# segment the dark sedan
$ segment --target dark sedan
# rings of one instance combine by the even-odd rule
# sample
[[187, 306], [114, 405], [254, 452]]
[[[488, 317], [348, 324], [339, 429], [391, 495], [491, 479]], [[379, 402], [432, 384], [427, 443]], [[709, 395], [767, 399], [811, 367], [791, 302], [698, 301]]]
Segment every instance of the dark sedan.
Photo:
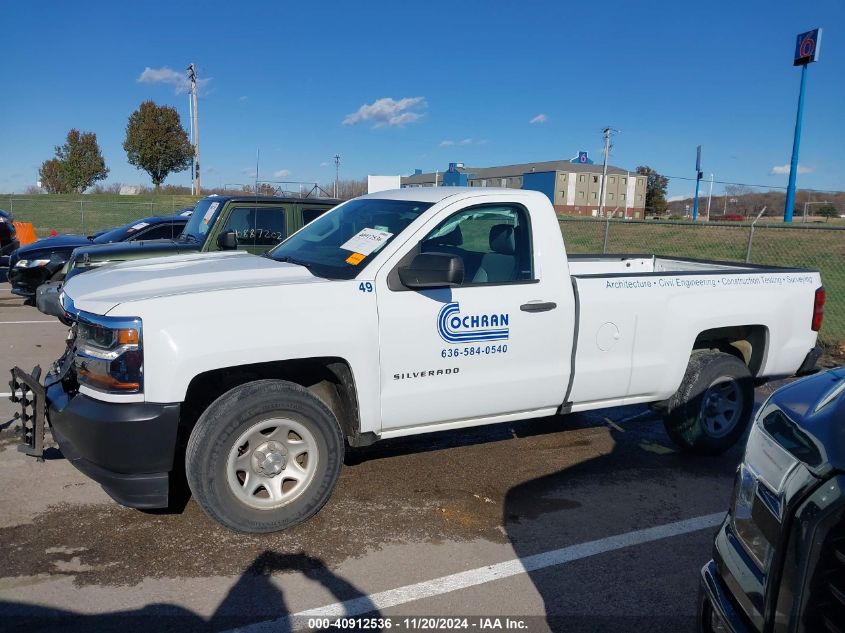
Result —
[[75, 248], [92, 244], [105, 244], [117, 242], [132, 242], [144, 240], [174, 239], [180, 235], [190, 216], [189, 212], [181, 212], [177, 215], [148, 217], [131, 222], [123, 226], [105, 231], [90, 237], [71, 235], [63, 235], [47, 238], [17, 249], [10, 257], [8, 279], [12, 286], [13, 293], [32, 301], [39, 285], [45, 283], [61, 271]]
[[757, 414], [738, 472], [731, 508], [716, 537], [712, 559], [702, 570], [700, 605], [700, 630], [708, 632], [845, 632], [845, 366], [796, 381], [776, 391]]

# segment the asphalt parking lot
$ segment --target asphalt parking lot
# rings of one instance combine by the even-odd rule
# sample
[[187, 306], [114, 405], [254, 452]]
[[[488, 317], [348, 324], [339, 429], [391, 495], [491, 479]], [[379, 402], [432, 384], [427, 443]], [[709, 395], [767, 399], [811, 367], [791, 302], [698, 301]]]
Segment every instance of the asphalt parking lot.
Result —
[[[308, 625], [309, 615], [390, 616], [395, 630], [430, 628], [408, 616], [470, 616], [469, 627], [483, 631], [485, 622], [475, 616], [509, 618], [530, 630], [694, 631], [699, 568], [709, 559], [712, 536], [729, 503], [733, 474], [741, 455], [738, 447], [717, 458], [697, 458], [675, 452], [660, 423], [645, 407], [630, 407], [388, 441], [350, 453], [334, 496], [316, 518], [288, 532], [259, 536], [236, 535], [211, 522], [192, 501], [178, 514], [144, 513], [119, 506], [52, 449], [43, 464], [16, 451], [12, 419], [15, 408], [4, 396], [0, 408], [0, 629], [28, 631], [62, 626], [80, 630], [140, 629], [207, 630], [287, 630]], [[65, 328], [14, 298], [5, 283], [0, 284], [0, 368], [47, 366], [62, 351]], [[0, 392], [9, 395], [5, 377]]]

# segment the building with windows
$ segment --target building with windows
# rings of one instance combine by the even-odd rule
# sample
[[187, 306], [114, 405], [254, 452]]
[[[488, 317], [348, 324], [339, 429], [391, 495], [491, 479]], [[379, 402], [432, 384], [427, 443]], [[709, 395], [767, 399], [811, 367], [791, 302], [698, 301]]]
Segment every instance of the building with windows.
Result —
[[[602, 166], [594, 164], [587, 156], [586, 152], [579, 152], [579, 156], [571, 160], [549, 161], [483, 168], [467, 167], [462, 163], [451, 163], [446, 171], [427, 173], [417, 170], [412, 175], [401, 178], [401, 187], [456, 186], [485, 187], [499, 187], [536, 190], [547, 195], [558, 213], [598, 217], [599, 213], [602, 178]], [[635, 219], [642, 219], [645, 215], [646, 177], [609, 164], [607, 171], [607, 185], [605, 189], [605, 215]]]

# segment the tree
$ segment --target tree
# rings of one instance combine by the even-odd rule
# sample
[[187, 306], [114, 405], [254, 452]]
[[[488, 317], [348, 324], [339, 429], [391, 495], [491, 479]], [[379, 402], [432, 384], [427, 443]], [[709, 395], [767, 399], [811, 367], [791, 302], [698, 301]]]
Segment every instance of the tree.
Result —
[[831, 205], [826, 205], [819, 208], [816, 213], [819, 216], [824, 217], [826, 222], [833, 218], [840, 217], [835, 207]]
[[126, 136], [123, 146], [127, 154], [129, 163], [148, 173], [157, 190], [169, 174], [185, 170], [191, 166], [194, 153], [186, 132], [182, 126], [179, 115], [175, 108], [168, 106], [159, 106], [150, 100], [141, 103], [138, 109], [130, 115], [126, 129]]
[[68, 193], [70, 190], [63, 176], [62, 164], [58, 159], [54, 158], [43, 162], [39, 171], [39, 176], [42, 186], [49, 193]]
[[668, 205], [666, 197], [669, 182], [667, 177], [660, 174], [650, 167], [646, 166], [639, 166], [635, 169], [637, 174], [647, 176], [645, 208], [656, 214], [661, 214], [665, 212]]
[[96, 182], [105, 179], [109, 173], [96, 139], [96, 134], [92, 132], [82, 132], [72, 128], [67, 135], [65, 145], [55, 146], [55, 158], [43, 162], [39, 174], [40, 178], [45, 189], [51, 193], [68, 193], [73, 192], [82, 193]]

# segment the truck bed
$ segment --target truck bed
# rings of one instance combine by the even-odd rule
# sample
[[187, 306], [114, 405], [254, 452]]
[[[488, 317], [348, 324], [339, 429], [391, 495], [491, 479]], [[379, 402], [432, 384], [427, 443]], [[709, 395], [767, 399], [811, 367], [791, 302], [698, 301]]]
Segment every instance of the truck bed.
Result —
[[759, 359], [758, 376], [792, 375], [815, 342], [815, 334], [810, 328], [815, 291], [821, 284], [818, 272], [809, 270], [637, 254], [633, 255], [570, 255], [568, 264], [576, 295], [576, 344], [574, 378], [569, 397], [573, 411], [596, 407], [596, 403], [628, 404], [661, 400], [676, 391], [698, 334], [720, 328], [757, 328], [763, 346], [755, 351]]
[[655, 273], [683, 273], [758, 272], [769, 270], [785, 270], [781, 269], [750, 264], [679, 258], [669, 258], [642, 254], [624, 255], [569, 255], [570, 274], [574, 276], [631, 274], [636, 275]]

